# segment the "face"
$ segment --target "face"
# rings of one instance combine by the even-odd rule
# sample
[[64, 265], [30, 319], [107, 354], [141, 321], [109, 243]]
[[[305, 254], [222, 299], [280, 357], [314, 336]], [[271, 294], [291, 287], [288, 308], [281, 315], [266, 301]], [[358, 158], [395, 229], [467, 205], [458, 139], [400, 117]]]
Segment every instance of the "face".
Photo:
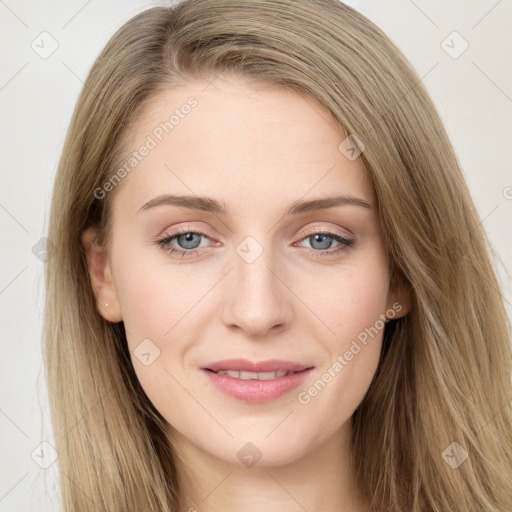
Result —
[[[170, 430], [206, 454], [236, 464], [244, 464], [245, 451], [261, 454], [266, 465], [288, 464], [320, 446], [347, 425], [373, 379], [381, 351], [384, 317], [397, 318], [406, 313], [406, 306], [392, 289], [375, 196], [360, 158], [350, 160], [338, 147], [346, 136], [316, 101], [288, 90], [267, 88], [224, 74], [207, 87], [207, 82], [191, 82], [164, 92], [154, 99], [130, 133], [129, 144], [140, 157], [112, 195], [113, 225], [107, 257], [88, 256], [101, 314], [110, 321], [123, 320], [135, 372], [149, 399], [168, 422]], [[335, 203], [306, 203], [338, 196], [346, 199]], [[236, 368], [259, 373], [222, 374], [223, 370]], [[228, 359], [244, 359], [246, 366], [239, 362], [214, 364]], [[84, 241], [94, 235], [84, 232]]]

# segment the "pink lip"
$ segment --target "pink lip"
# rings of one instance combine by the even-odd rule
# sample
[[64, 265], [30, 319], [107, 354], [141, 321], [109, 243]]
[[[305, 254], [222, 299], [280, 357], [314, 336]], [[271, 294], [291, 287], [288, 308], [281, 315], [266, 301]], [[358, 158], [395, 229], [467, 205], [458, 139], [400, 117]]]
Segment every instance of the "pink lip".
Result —
[[[222, 361], [209, 365], [201, 370], [218, 389], [229, 395], [238, 399], [253, 403], [264, 403], [284, 395], [300, 385], [314, 369], [314, 368], [286, 361], [272, 360], [257, 362], [251, 362], [243, 359]], [[259, 380], [255, 379], [245, 380], [215, 373], [210, 370], [233, 370], [256, 372], [283, 371], [296, 372], [285, 376], [267, 380]]]

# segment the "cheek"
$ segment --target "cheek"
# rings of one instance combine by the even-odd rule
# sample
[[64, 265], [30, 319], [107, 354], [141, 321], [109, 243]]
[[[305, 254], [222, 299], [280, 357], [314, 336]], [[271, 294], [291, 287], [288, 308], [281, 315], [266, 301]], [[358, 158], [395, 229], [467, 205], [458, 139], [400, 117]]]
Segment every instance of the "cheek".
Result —
[[323, 334], [320, 338], [325, 355], [317, 376], [311, 387], [301, 389], [298, 400], [313, 417], [322, 417], [330, 414], [334, 421], [333, 425], [343, 422], [351, 416], [365, 395], [377, 369], [380, 356], [385, 325], [386, 304], [388, 291], [387, 271], [384, 263], [379, 260], [373, 260], [373, 265], [363, 265], [341, 271], [330, 281], [328, 292], [317, 287], [309, 287], [309, 303], [315, 306], [315, 312], [329, 328], [321, 327]]
[[138, 339], [149, 338], [165, 342], [177, 331], [190, 320], [190, 313], [194, 314], [194, 308], [211, 285], [207, 277], [200, 279], [197, 272], [193, 272], [192, 266], [171, 264], [167, 265], [158, 258], [147, 258], [147, 248], [140, 250], [128, 250], [117, 260], [116, 287], [122, 310], [127, 336], [131, 336], [128, 342], [135, 343]]
[[181, 369], [177, 371], [192, 340], [197, 338], [197, 329], [201, 324], [201, 299], [205, 297], [215, 283], [215, 276], [199, 278], [197, 270], [193, 271], [192, 266], [168, 264], [160, 258], [149, 259], [142, 251], [126, 248], [117, 252], [115, 280], [123, 317], [130, 357], [139, 382], [150, 399], [159, 410], [167, 404], [166, 400], [170, 396], [179, 397], [183, 391], [173, 376], [182, 382]]
[[375, 258], [367, 263], [355, 263], [345, 267], [341, 267], [335, 272], [331, 272], [328, 279], [318, 281], [314, 284], [306, 283], [302, 291], [302, 295], [307, 298], [307, 304], [329, 329], [325, 329], [329, 347], [333, 350], [342, 350], [344, 345], [365, 329], [373, 326], [380, 316], [385, 314], [389, 285], [386, 265], [379, 259]]

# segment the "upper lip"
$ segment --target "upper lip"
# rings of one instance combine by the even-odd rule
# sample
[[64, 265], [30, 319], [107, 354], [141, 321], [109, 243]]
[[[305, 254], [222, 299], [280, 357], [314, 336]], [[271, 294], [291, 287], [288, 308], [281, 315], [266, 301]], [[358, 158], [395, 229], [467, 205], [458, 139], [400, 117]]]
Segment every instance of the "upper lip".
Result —
[[252, 361], [244, 359], [230, 359], [209, 363], [202, 368], [216, 371], [229, 370], [233, 371], [262, 372], [284, 371], [291, 372], [299, 372], [313, 367], [310, 365], [297, 363], [289, 361], [276, 359], [260, 361]]

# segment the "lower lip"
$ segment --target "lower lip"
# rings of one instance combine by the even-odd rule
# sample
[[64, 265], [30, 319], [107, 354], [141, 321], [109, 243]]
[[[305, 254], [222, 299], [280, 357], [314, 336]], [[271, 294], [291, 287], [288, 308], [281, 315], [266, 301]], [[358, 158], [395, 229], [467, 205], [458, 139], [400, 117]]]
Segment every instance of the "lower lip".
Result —
[[261, 403], [276, 399], [284, 395], [302, 384], [308, 375], [312, 372], [313, 368], [309, 369], [286, 376], [267, 380], [258, 380], [254, 379], [246, 380], [219, 374], [209, 370], [201, 369], [216, 387], [227, 394], [238, 399], [254, 403]]

